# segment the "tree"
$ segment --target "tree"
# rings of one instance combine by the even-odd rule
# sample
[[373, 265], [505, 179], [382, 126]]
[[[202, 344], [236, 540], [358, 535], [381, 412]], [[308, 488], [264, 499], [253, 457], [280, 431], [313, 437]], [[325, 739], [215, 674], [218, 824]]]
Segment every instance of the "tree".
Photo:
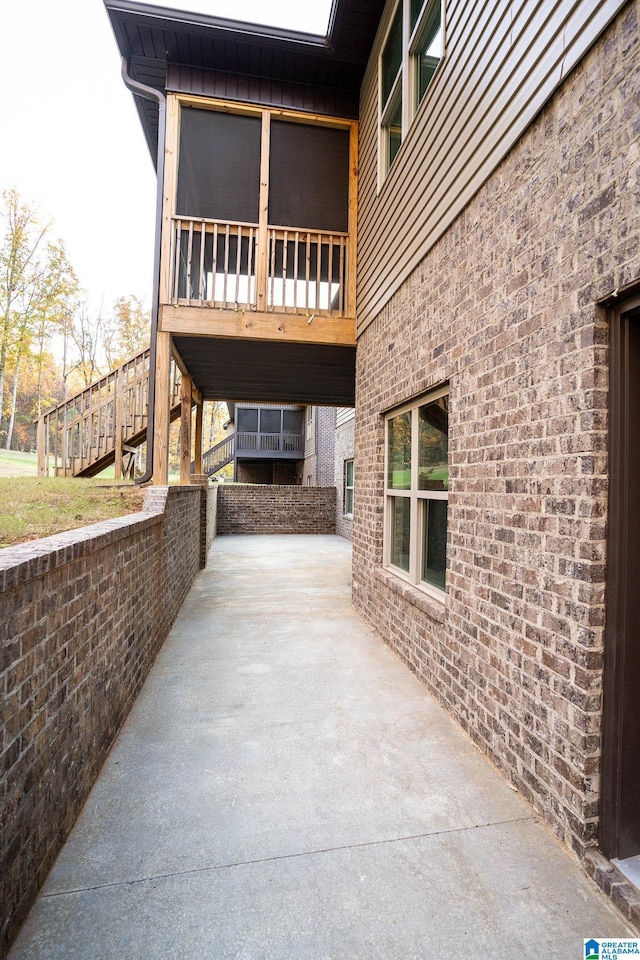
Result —
[[150, 312], [145, 309], [143, 300], [135, 295], [119, 297], [114, 304], [110, 326], [111, 335], [110, 339], [104, 338], [105, 352], [108, 363], [109, 369], [113, 369], [121, 363], [144, 350], [149, 346], [150, 336]]
[[34, 209], [21, 201], [16, 190], [3, 191], [4, 208], [0, 213], [2, 220], [2, 237], [0, 249], [0, 424], [4, 408], [4, 392], [8, 357], [11, 350], [16, 349], [24, 333], [20, 312], [21, 301], [28, 299], [30, 290], [40, 278], [39, 250], [48, 227], [41, 224]]
[[4, 393], [8, 362], [13, 365], [13, 384], [5, 448], [10, 449], [15, 421], [20, 370], [24, 363], [32, 358], [32, 346], [34, 339], [42, 354], [52, 328], [60, 324], [68, 299], [77, 291], [77, 279], [68, 261], [62, 241], [44, 243], [49, 224], [43, 224], [32, 207], [22, 202], [16, 190], [4, 191], [4, 208], [2, 215], [4, 230], [0, 253], [0, 423], [4, 412]]

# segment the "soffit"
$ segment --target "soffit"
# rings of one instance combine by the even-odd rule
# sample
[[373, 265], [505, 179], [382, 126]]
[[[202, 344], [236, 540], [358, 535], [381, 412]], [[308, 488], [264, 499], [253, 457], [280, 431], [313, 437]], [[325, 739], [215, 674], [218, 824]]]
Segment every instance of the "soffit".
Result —
[[[384, 0], [335, 0], [327, 38], [158, 7], [129, 0], [104, 0], [121, 56], [127, 60], [134, 79], [163, 91], [166, 87], [167, 68], [170, 64], [264, 80], [341, 90], [357, 97], [366, 65], [384, 6]], [[147, 140], [154, 159], [157, 140], [157, 104], [135, 97], [136, 103]]]
[[258, 401], [282, 404], [327, 405], [353, 406], [355, 402], [355, 347], [341, 347], [300, 343], [283, 343], [266, 341], [232, 340], [192, 337], [174, 337], [174, 343], [203, 398], [209, 400], [223, 399], [237, 402]]

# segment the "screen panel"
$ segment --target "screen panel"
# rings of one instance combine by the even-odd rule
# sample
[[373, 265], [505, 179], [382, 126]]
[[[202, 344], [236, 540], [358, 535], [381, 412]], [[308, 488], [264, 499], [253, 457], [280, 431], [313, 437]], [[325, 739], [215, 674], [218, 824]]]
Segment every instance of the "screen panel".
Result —
[[271, 124], [270, 178], [269, 199], [269, 225], [284, 226], [321, 230], [346, 232], [348, 228], [349, 172], [349, 130], [274, 120]]
[[257, 224], [259, 218], [261, 117], [230, 114], [193, 108], [182, 107], [177, 199], [177, 215]]

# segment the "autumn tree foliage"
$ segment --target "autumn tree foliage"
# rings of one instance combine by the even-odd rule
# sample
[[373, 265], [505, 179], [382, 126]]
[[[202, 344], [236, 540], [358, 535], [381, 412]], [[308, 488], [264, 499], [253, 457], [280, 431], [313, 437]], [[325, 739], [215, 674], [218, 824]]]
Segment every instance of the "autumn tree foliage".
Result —
[[0, 207], [0, 444], [7, 448], [33, 449], [35, 445], [34, 421], [47, 409], [77, 392], [149, 345], [150, 315], [141, 298], [134, 295], [119, 297], [111, 308], [92, 308], [80, 287], [61, 240], [53, 238], [51, 225], [43, 220], [34, 206], [22, 200], [15, 188], [3, 191]]
[[[25, 364], [31, 362], [40, 345], [41, 354], [55, 327], [60, 325], [70, 299], [76, 293], [77, 281], [61, 240], [49, 240], [50, 224], [43, 223], [34, 207], [22, 201], [16, 190], [5, 190], [2, 196], [4, 204], [0, 210], [0, 427], [7, 450], [11, 448], [15, 423], [20, 375]], [[9, 372], [12, 382], [8, 411], [5, 387]]]

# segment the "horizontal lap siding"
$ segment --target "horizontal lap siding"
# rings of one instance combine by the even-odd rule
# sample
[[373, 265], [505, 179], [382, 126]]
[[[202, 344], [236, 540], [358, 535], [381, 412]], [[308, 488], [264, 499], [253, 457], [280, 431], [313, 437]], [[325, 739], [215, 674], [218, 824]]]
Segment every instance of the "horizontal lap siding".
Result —
[[457, 0], [448, 4], [446, 18], [446, 55], [411, 126], [391, 171], [377, 194], [377, 61], [389, 9], [372, 54], [363, 87], [360, 130], [360, 185], [358, 269], [358, 328], [361, 333], [432, 245], [466, 205], [510, 148], [514, 145], [560, 83], [624, 4], [619, 0], [580, 0], [551, 6], [527, 0], [502, 0], [488, 9], [485, 3]]

